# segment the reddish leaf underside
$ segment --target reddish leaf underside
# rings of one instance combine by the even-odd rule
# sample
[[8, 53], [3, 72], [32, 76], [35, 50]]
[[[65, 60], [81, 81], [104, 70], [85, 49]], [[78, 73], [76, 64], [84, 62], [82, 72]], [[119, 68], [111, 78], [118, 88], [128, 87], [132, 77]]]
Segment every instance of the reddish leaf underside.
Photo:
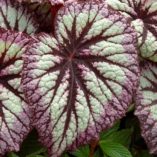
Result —
[[150, 60], [157, 62], [157, 1], [153, 0], [106, 0], [107, 3], [113, 8], [119, 11], [131, 20], [134, 27], [138, 34], [138, 42], [140, 53], [141, 56]]
[[140, 87], [137, 96], [136, 101], [137, 106], [136, 113], [135, 113], [138, 117], [140, 121], [141, 125], [142, 134], [144, 138], [147, 143], [151, 153], [153, 153], [157, 154], [157, 64], [155, 63], [143, 62], [141, 67], [142, 69], [141, 70]]
[[86, 3], [73, 3], [62, 8], [57, 15], [56, 20], [55, 37], [44, 34], [39, 35], [29, 49], [24, 57], [23, 81], [24, 91], [32, 108], [34, 119], [34, 124], [39, 133], [40, 141], [47, 147], [51, 157], [55, 157], [60, 156], [62, 152], [68, 149], [74, 149], [80, 145], [88, 143], [92, 139], [98, 139], [99, 132], [109, 127], [118, 119], [124, 115], [132, 99], [132, 95], [137, 86], [138, 74], [137, 58], [135, 45], [136, 39], [136, 34], [125, 19], [120, 14], [115, 14], [113, 10], [108, 10], [104, 3], [97, 3], [91, 2], [90, 4]]
[[23, 6], [15, 0], [0, 0], [0, 27], [10, 30], [16, 30], [14, 31], [24, 32], [28, 34], [32, 34], [36, 32], [38, 28], [38, 24], [36, 23], [34, 18], [33, 15], [35, 14], [30, 14], [27, 8]]
[[22, 57], [23, 52], [26, 50], [26, 45], [28, 44], [29, 40], [21, 33], [15, 33], [11, 31], [6, 31], [1, 29], [0, 32], [0, 156], [4, 155], [6, 151], [17, 151], [19, 150], [19, 146], [29, 131], [30, 129], [29, 111], [22, 92], [21, 83], [21, 72], [23, 64]]

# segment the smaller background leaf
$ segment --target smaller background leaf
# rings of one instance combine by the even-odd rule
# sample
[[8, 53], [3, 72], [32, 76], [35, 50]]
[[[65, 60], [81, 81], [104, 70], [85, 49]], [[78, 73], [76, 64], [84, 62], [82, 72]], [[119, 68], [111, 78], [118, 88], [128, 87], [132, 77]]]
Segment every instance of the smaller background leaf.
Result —
[[69, 155], [67, 154], [65, 154], [61, 157], [69, 157]]
[[19, 156], [12, 152], [10, 152], [9, 154], [8, 152], [8, 157], [19, 157]]
[[132, 157], [131, 153], [129, 152], [127, 148], [122, 145], [121, 144], [107, 141], [102, 141], [101, 143], [100, 141], [100, 146], [104, 152], [106, 154], [110, 157]]
[[120, 126], [120, 121], [116, 122], [118, 123], [114, 123], [116, 124], [111, 128], [106, 131], [101, 133], [100, 136], [100, 138], [101, 140], [105, 139], [112, 134], [117, 131], [118, 131], [118, 130]]
[[103, 155], [103, 153], [101, 149], [99, 148], [95, 151], [94, 156], [95, 157], [102, 157]]
[[77, 151], [70, 153], [76, 157], [88, 157], [89, 155], [90, 150], [88, 145], [87, 145], [83, 147], [80, 147], [82, 148], [75, 150]]
[[131, 140], [131, 135], [133, 131], [131, 130], [133, 129], [124, 129], [116, 132], [114, 132], [107, 137], [105, 141], [111, 141], [109, 142], [119, 143], [127, 147], [129, 147]]

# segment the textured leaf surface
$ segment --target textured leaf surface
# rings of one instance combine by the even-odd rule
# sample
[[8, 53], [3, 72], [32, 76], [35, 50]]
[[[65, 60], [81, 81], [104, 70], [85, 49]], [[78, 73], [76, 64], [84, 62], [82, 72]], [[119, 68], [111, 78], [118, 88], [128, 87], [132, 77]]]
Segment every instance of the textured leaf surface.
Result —
[[24, 36], [21, 33], [19, 34], [8, 31], [0, 30], [0, 156], [6, 152], [7, 151], [18, 151], [19, 149], [19, 145], [22, 141], [29, 131], [30, 129], [29, 125], [30, 121], [28, 117], [29, 116], [28, 109], [23, 96], [22, 91], [21, 84], [20, 86], [21, 80], [21, 72], [23, 63], [21, 55], [25, 51], [26, 47], [25, 45], [27, 44], [29, 40]]
[[137, 105], [136, 114], [141, 122], [142, 134], [146, 141], [151, 151], [151, 153], [157, 153], [157, 91], [157, 64], [155, 63], [150, 63], [144, 62], [141, 67], [142, 67], [142, 75], [140, 79], [140, 89], [138, 92], [137, 101]]
[[131, 153], [129, 152], [127, 148], [122, 145], [118, 143], [110, 142], [109, 142], [104, 141], [100, 143], [100, 146], [105, 153], [106, 154], [111, 157], [132, 157]]
[[112, 133], [112, 134], [105, 138], [106, 137], [102, 138], [100, 139], [103, 140], [117, 143], [121, 144], [127, 147], [130, 145], [131, 139], [132, 130], [130, 129], [125, 129], [115, 132]]
[[157, 62], [157, 1], [153, 0], [106, 0], [109, 5], [116, 10], [120, 11], [120, 12], [133, 21], [132, 24], [135, 28], [138, 34], [138, 43], [140, 51], [141, 56], [145, 58], [147, 58], [153, 61]]
[[39, 133], [41, 142], [49, 148], [49, 152], [53, 157], [58, 156], [66, 149], [73, 149], [81, 144], [85, 144], [94, 138], [98, 138], [99, 132], [111, 126], [115, 120], [123, 116], [125, 113], [132, 99], [132, 95], [137, 85], [138, 69], [136, 59], [136, 50], [134, 44], [136, 41], [136, 34], [125, 19], [118, 14], [115, 14], [113, 10], [108, 10], [105, 4], [91, 2], [90, 4], [86, 3], [73, 3], [60, 10], [56, 19], [56, 23], [55, 38], [51, 36], [44, 34], [39, 35], [27, 53], [24, 58], [25, 62], [24, 67], [23, 78], [24, 90], [34, 112], [35, 125]]
[[0, 27], [11, 30], [14, 30], [24, 32], [30, 34], [34, 33], [36, 32], [38, 28], [38, 24], [35, 21], [32, 14], [29, 13], [27, 7], [22, 6], [22, 5], [15, 0], [0, 0]]
[[87, 156], [88, 157], [90, 153], [90, 149], [88, 145], [87, 145], [85, 146], [84, 146], [78, 149], [74, 152], [70, 153], [74, 156], [77, 157], [86, 157]]

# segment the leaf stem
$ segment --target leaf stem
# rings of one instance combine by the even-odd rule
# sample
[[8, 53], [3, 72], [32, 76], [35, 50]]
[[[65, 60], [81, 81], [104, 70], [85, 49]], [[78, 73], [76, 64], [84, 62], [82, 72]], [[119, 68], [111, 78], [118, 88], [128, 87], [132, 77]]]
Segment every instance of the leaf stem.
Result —
[[98, 144], [98, 140], [93, 140], [92, 142], [91, 140], [90, 146], [90, 150], [89, 157], [94, 157], [94, 153], [96, 148]]

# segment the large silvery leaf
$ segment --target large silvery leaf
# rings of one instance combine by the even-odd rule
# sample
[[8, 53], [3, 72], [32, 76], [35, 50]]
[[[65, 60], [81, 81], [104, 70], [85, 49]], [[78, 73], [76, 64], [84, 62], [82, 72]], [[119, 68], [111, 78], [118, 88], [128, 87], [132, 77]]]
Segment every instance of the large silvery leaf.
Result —
[[27, 34], [31, 34], [36, 32], [38, 28], [38, 24], [36, 23], [34, 17], [33, 19], [33, 14], [30, 14], [28, 11], [27, 7], [22, 6], [22, 5], [15, 0], [0, 0], [0, 27], [11, 30], [14, 30], [27, 33]]
[[138, 34], [138, 42], [140, 53], [141, 56], [150, 60], [157, 62], [157, 1], [153, 0], [106, 0], [107, 3], [114, 9], [119, 11], [127, 17], [132, 21], [132, 24], [135, 28]]
[[39, 133], [40, 141], [49, 149], [49, 153], [51, 157], [59, 156], [65, 149], [73, 149], [79, 146], [79, 145], [88, 143], [92, 139], [98, 139], [99, 132], [111, 126], [114, 121], [124, 116], [127, 109], [132, 99], [132, 95], [137, 85], [138, 70], [136, 49], [134, 44], [136, 41], [136, 34], [127, 21], [120, 14], [115, 14], [113, 10], [108, 10], [104, 3], [97, 3], [91, 2], [90, 4], [86, 3], [72, 3], [60, 9], [56, 19], [55, 37], [44, 34], [37, 36], [36, 39], [29, 50], [24, 57], [23, 83], [24, 91], [32, 108], [34, 119], [34, 124]]
[[30, 130], [29, 123], [30, 123], [29, 116], [28, 108], [24, 99], [24, 98], [21, 86], [21, 72], [23, 64], [22, 57], [23, 52], [26, 50], [26, 45], [28, 44], [29, 40], [21, 33], [15, 33], [11, 31], [0, 30], [0, 156], [1, 156], [7, 151], [17, 151], [19, 150], [19, 146], [29, 131]]
[[141, 71], [140, 86], [136, 100], [137, 107], [136, 112], [135, 114], [137, 115], [139, 119], [141, 124], [142, 134], [147, 143], [149, 148], [151, 152], [157, 154], [157, 91], [157, 64], [155, 63], [143, 62], [141, 67], [142, 67]]

